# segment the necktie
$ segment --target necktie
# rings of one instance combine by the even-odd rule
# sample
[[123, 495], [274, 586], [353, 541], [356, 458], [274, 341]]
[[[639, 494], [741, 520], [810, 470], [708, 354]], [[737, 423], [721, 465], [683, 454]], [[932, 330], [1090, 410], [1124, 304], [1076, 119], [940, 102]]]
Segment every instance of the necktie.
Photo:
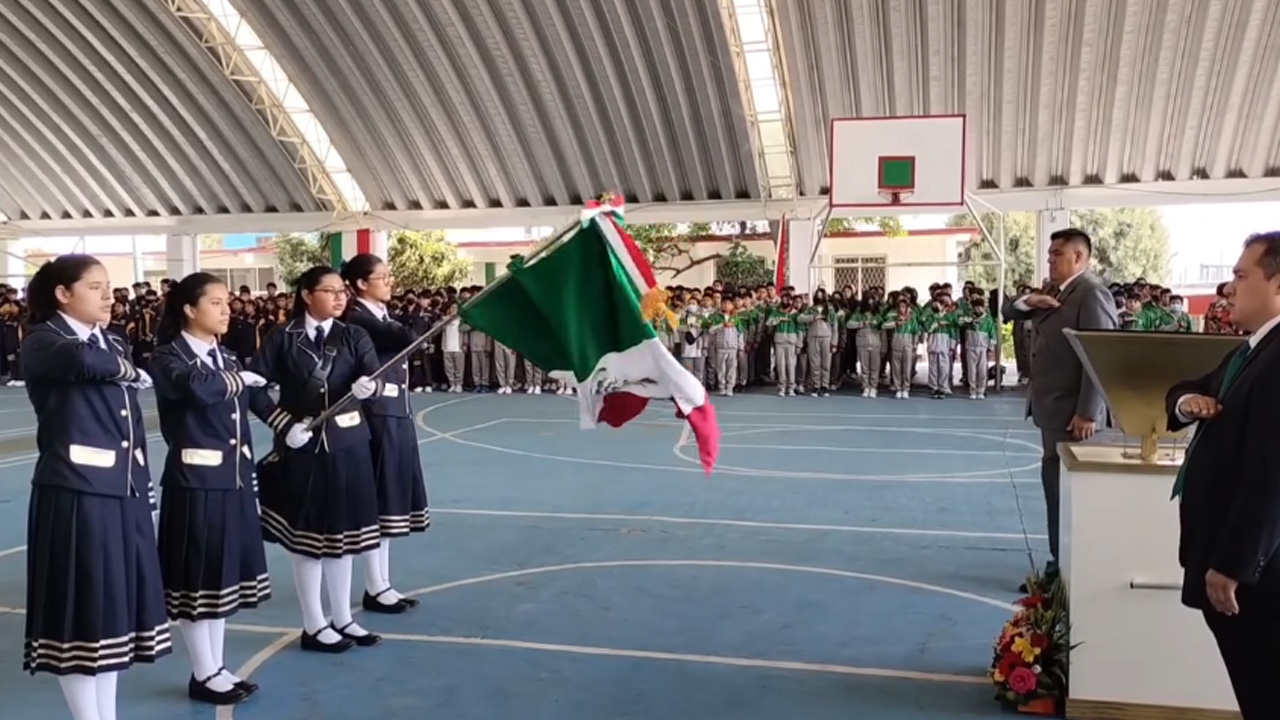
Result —
[[101, 349], [102, 347], [101, 341], [96, 333], [92, 333], [86, 338], [85, 342], [90, 346], [97, 349]]
[[[1217, 394], [1217, 399], [1222, 399], [1243, 368], [1251, 348], [1249, 343], [1245, 342], [1231, 357], [1225, 370], [1220, 388]], [[1175, 483], [1171, 499], [1176, 499], [1181, 496], [1185, 482], [1185, 474], [1188, 460], [1202, 434], [1202, 428], [1198, 428], [1184, 454], [1184, 459], [1175, 479]]]
[[318, 350], [324, 348], [325, 338], [325, 331], [323, 326], [317, 326], [314, 337], [314, 341], [315, 345]]
[[208, 354], [211, 365], [214, 369], [220, 371], [223, 369], [219, 352], [218, 352], [217, 348], [210, 348]]

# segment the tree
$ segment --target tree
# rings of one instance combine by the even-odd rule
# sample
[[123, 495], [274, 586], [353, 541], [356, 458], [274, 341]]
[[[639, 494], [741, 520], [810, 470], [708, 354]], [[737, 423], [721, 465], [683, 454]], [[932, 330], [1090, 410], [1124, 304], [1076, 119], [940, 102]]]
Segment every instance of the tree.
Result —
[[841, 217], [829, 219], [825, 230], [825, 234], [855, 232], [861, 229], [874, 228], [886, 235], [892, 237], [901, 237], [907, 234], [899, 216], [876, 216], [874, 217]]
[[[1013, 212], [1005, 214], [1006, 272], [1006, 287], [1013, 288], [1021, 284], [1031, 284], [1034, 278], [1035, 264], [1035, 238], [1037, 219], [1035, 213]], [[998, 256], [978, 229], [974, 236], [962, 248], [957, 259], [962, 265], [961, 279], [971, 281], [983, 288], [996, 288], [999, 283], [999, 265], [975, 263], [998, 263]], [[979, 218], [998, 244], [999, 240], [1001, 216], [996, 213], [982, 213]], [[960, 228], [978, 228], [978, 223], [968, 213], [949, 217], [947, 227]]]
[[[1169, 237], [1158, 210], [1151, 208], [1118, 208], [1114, 209], [1071, 211], [1070, 224], [1087, 232], [1094, 242], [1093, 268], [1104, 277], [1119, 282], [1130, 281], [1139, 277], [1158, 283], [1165, 282], [1169, 274], [1170, 254]], [[1005, 214], [1007, 254], [1006, 288], [1032, 283], [1037, 263], [1044, 263], [1047, 259], [1036, 257], [1035, 243], [1038, 220], [1035, 213], [1015, 213]], [[993, 262], [998, 258], [979, 233], [960, 252], [960, 262]], [[967, 266], [962, 277], [991, 289], [997, 285], [999, 268], [995, 265]], [[982, 221], [998, 242], [1001, 217], [993, 212], [981, 215]], [[972, 217], [966, 214], [950, 217], [948, 227], [977, 227]]]
[[270, 242], [274, 252], [277, 275], [286, 285], [293, 285], [303, 272], [312, 267], [319, 265], [328, 265], [330, 258], [319, 237], [291, 233], [276, 235]]
[[1169, 275], [1171, 254], [1168, 233], [1157, 208], [1118, 208], [1109, 210], [1084, 210], [1071, 212], [1071, 225], [1087, 232], [1094, 241], [1094, 267], [1103, 277], [1116, 282], [1126, 282], [1141, 278], [1157, 283], [1166, 283]]
[[671, 223], [627, 225], [627, 230], [646, 256], [655, 271], [668, 273], [676, 277], [689, 270], [704, 264], [719, 261], [725, 253], [714, 253], [701, 257], [694, 257], [693, 244], [697, 238], [722, 236], [735, 237], [760, 232], [769, 233], [768, 222], [737, 222], [694, 223], [683, 226]]
[[774, 281], [774, 265], [769, 260], [747, 249], [741, 241], [734, 241], [729, 250], [721, 256], [716, 265], [716, 279], [726, 284], [738, 288], [753, 287]]
[[471, 277], [472, 261], [459, 257], [456, 245], [447, 241], [442, 231], [416, 231], [402, 230], [393, 232], [389, 242], [387, 263], [398, 286], [407, 289], [417, 289], [438, 288], [463, 284]]

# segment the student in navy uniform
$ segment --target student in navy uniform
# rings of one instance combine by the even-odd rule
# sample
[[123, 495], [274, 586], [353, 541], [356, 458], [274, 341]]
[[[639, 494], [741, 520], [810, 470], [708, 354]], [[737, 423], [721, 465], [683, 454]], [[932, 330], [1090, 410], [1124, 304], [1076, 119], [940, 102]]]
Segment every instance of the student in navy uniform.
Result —
[[258, 513], [249, 411], [266, 418], [275, 409], [261, 376], [241, 370], [233, 354], [218, 349], [217, 338], [226, 332], [230, 319], [228, 290], [220, 279], [207, 273], [193, 273], [171, 287], [157, 329], [158, 346], [151, 359], [161, 431], [169, 448], [163, 472], [159, 524], [159, 550], [169, 619], [177, 622], [192, 660], [193, 674], [188, 683], [188, 696], [193, 700], [218, 705], [236, 704], [257, 690], [257, 685], [238, 679], [225, 668], [223, 658], [226, 619], [241, 609], [254, 608], [269, 598], [271, 591]]
[[[382, 392], [362, 404], [372, 437], [371, 449], [377, 482], [380, 528], [382, 539], [376, 562], [366, 562], [366, 591], [361, 604], [366, 611], [388, 614], [398, 614], [418, 605], [418, 600], [402, 596], [392, 588], [390, 578], [389, 541], [393, 538], [427, 530], [430, 521], [415, 424], [412, 418], [409, 400], [408, 361], [390, 370], [382, 377]], [[342, 275], [357, 300], [348, 306], [345, 318], [349, 325], [363, 328], [373, 341], [380, 363], [386, 363], [418, 338], [406, 325], [390, 320], [386, 305], [392, 296], [392, 282], [384, 261], [371, 254], [359, 254], [344, 264]]]
[[[337, 271], [320, 265], [304, 272], [297, 282], [292, 318], [272, 331], [249, 366], [252, 371], [279, 385], [279, 407], [263, 419], [278, 434], [274, 453], [258, 465], [262, 524], [266, 541], [278, 544], [291, 554], [303, 620], [302, 649], [333, 653], [378, 643], [381, 638], [357, 625], [351, 616], [352, 556], [379, 552], [378, 505], [368, 425], [357, 403], [332, 417], [314, 432], [306, 429], [310, 421], [350, 391], [361, 401], [377, 394], [380, 383], [369, 378], [379, 367], [374, 346], [365, 330], [338, 321], [345, 308], [348, 291]], [[332, 617], [326, 621], [322, 610], [322, 583], [327, 593]]]
[[57, 674], [74, 720], [115, 720], [118, 673], [137, 662], [149, 663], [172, 652], [152, 515], [154, 498], [146, 461], [146, 432], [136, 390], [150, 385], [150, 377], [132, 364], [122, 342], [99, 329], [110, 321], [112, 301], [107, 272], [95, 258], [85, 255], [64, 255], [42, 266], [29, 282], [28, 293], [32, 325], [21, 346], [27, 372], [27, 392], [36, 413], [38, 452], [28, 517], [28, 557], [24, 670]]

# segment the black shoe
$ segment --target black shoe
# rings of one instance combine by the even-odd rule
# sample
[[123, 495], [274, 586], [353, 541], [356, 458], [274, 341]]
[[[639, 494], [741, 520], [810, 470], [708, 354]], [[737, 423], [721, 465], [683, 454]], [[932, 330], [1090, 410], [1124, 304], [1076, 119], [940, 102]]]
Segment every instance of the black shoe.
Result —
[[300, 641], [301, 649], [305, 651], [320, 652], [330, 654], [338, 654], [348, 651], [357, 644], [354, 640], [340, 633], [342, 639], [328, 644], [317, 638], [323, 629], [313, 634], [304, 631], [301, 635]]
[[[234, 684], [236, 688], [244, 692], [246, 696], [251, 695], [259, 690], [259, 685], [249, 681], [241, 679]], [[224, 666], [220, 672], [230, 674]]]
[[209, 688], [207, 683], [218, 676], [221, 671], [202, 680], [198, 680], [193, 676], [189, 679], [188, 688], [188, 697], [194, 701], [219, 706], [225, 706], [238, 704], [248, 697], [248, 693], [236, 686], [226, 691], [216, 691]]
[[411, 608], [415, 607], [420, 603], [415, 599], [403, 598], [392, 604], [387, 604], [376, 599], [392, 589], [388, 588], [376, 594], [371, 594], [366, 590], [362, 599], [362, 608], [368, 612], [391, 615], [400, 614]]
[[356, 623], [353, 621], [340, 628], [334, 627], [334, 630], [348, 640], [361, 647], [370, 647], [378, 644], [383, 640], [381, 636], [371, 632], [367, 632], [363, 635], [351, 635], [344, 631]]

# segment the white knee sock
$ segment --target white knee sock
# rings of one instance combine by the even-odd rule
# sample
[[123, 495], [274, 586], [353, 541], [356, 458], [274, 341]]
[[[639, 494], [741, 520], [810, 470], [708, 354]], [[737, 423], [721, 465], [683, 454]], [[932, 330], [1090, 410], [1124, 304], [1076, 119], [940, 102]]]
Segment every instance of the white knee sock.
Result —
[[381, 558], [381, 546], [360, 555], [365, 577], [365, 590], [369, 595], [377, 597], [381, 601], [385, 601], [385, 596], [381, 594], [389, 587], [382, 571]]
[[58, 678], [66, 702], [74, 720], [101, 720], [98, 703], [97, 686], [97, 677], [88, 675], [67, 675]]
[[323, 560], [324, 581], [328, 596], [333, 626], [352, 636], [357, 637], [367, 634], [367, 631], [354, 623], [351, 610], [352, 556], [345, 556], [340, 558], [327, 558]]
[[178, 624], [191, 659], [194, 676], [197, 682], [203, 682], [211, 691], [224, 692], [231, 690], [233, 686], [229, 680], [220, 675], [220, 664], [215, 663], [207, 621], [193, 621], [180, 620]]
[[309, 634], [316, 635], [318, 640], [325, 643], [334, 643], [341, 640], [341, 636], [332, 629], [327, 627], [322, 601], [323, 561], [298, 555], [290, 555], [293, 561], [295, 584], [303, 617], [303, 628]]
[[224, 653], [226, 624], [226, 619], [216, 619], [205, 622], [209, 635], [212, 658], [216, 666], [222, 669], [222, 677], [234, 684], [240, 680], [225, 667]]
[[98, 720], [116, 720], [118, 672], [98, 674], [95, 684], [98, 712]]
[[381, 574], [388, 590], [383, 597], [387, 603], [395, 603], [403, 599], [403, 595], [393, 588], [390, 577], [390, 549], [391, 543], [389, 538], [382, 539], [378, 550], [379, 556], [379, 561]]

